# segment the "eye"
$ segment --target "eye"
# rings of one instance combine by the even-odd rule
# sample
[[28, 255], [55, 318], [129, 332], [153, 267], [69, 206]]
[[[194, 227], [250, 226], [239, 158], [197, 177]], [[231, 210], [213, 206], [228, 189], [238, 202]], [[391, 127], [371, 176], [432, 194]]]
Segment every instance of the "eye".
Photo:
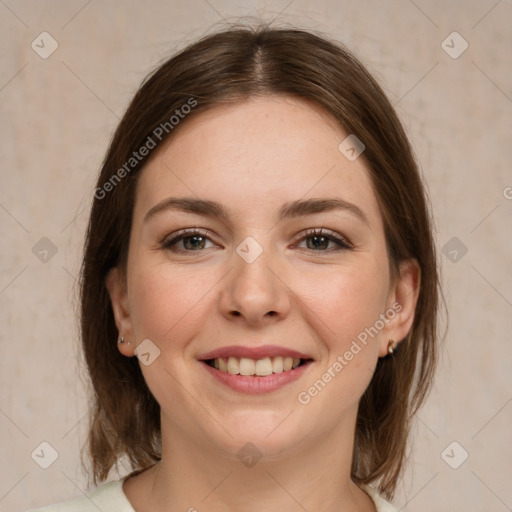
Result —
[[[161, 244], [161, 248], [167, 250], [177, 253], [188, 253], [200, 251], [217, 246], [211, 239], [207, 231], [195, 228], [181, 230], [165, 239]], [[299, 239], [299, 245], [304, 242], [306, 243], [306, 249], [316, 252], [335, 252], [343, 250], [349, 250], [354, 247], [344, 238], [322, 228], [308, 229], [303, 236]], [[208, 247], [208, 243], [213, 244]]]
[[[317, 252], [332, 252], [344, 250], [349, 250], [353, 248], [351, 244], [347, 240], [321, 228], [316, 228], [305, 231], [307, 232], [299, 239], [300, 244], [305, 241], [307, 249]], [[329, 244], [334, 244], [334, 247], [329, 248]]]
[[208, 235], [207, 231], [196, 229], [189, 229], [187, 230], [183, 230], [177, 233], [173, 234], [170, 238], [166, 238], [161, 245], [161, 248], [178, 253], [195, 252], [210, 248], [206, 246], [208, 242], [213, 243]]

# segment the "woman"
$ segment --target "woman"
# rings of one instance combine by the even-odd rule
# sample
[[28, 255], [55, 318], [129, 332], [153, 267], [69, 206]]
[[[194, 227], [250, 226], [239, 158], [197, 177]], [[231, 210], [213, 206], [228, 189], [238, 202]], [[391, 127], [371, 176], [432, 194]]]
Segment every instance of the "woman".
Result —
[[435, 369], [438, 295], [438, 276], [429, 212], [419, 173], [403, 128], [380, 87], [358, 61], [340, 45], [304, 30], [237, 27], [203, 38], [160, 66], [140, 87], [114, 135], [95, 190], [82, 267], [81, 321], [83, 348], [94, 391], [89, 440], [93, 483], [102, 484], [119, 462], [128, 461], [134, 471], [125, 478], [99, 486], [91, 495], [42, 509], [48, 511], [226, 511], [231, 510], [388, 511], [402, 471], [410, 420], [426, 396]]

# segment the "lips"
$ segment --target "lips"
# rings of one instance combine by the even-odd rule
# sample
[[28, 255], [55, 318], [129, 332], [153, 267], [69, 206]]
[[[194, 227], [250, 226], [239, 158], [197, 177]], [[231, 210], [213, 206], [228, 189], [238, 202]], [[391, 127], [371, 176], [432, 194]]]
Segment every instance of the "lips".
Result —
[[230, 346], [217, 349], [201, 355], [198, 359], [215, 379], [235, 390], [250, 393], [268, 392], [279, 388], [299, 377], [314, 359], [309, 355], [298, 351], [274, 345], [267, 345], [258, 347]]
[[201, 355], [198, 359], [203, 361], [212, 359], [233, 357], [240, 358], [245, 358], [257, 360], [266, 357], [274, 357], [278, 356], [283, 357], [289, 357], [303, 359], [313, 359], [310, 355], [291, 349], [275, 345], [268, 345], [257, 347], [251, 347], [236, 345], [220, 348]]

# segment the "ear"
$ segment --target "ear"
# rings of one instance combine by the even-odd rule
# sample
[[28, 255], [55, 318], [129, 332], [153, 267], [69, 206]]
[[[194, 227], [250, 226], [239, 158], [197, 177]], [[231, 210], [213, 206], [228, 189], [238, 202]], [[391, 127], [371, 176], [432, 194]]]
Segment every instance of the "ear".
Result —
[[116, 266], [108, 272], [105, 282], [110, 298], [117, 328], [120, 336], [125, 338], [125, 343], [118, 343], [118, 348], [121, 353], [128, 357], [132, 357], [134, 354], [135, 345], [133, 337], [133, 329], [130, 312], [125, 275]]
[[382, 336], [379, 349], [379, 356], [383, 357], [387, 355], [388, 345], [390, 338], [396, 341], [395, 347], [407, 336], [413, 324], [416, 306], [420, 290], [420, 284], [421, 270], [416, 259], [412, 258], [404, 261], [400, 265], [399, 270], [399, 274], [392, 283], [388, 299], [388, 308], [385, 315], [388, 319], [384, 329], [381, 332]]

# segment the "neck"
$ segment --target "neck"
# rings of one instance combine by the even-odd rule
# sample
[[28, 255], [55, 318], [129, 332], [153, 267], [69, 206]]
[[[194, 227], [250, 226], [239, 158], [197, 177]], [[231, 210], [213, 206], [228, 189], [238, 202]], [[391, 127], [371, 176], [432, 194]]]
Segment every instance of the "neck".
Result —
[[164, 428], [166, 421], [162, 420], [162, 460], [150, 469], [127, 481], [124, 486], [124, 491], [137, 512], [150, 511], [154, 512], [197, 511], [224, 512], [230, 510], [243, 512], [278, 511], [340, 512], [375, 511], [372, 500], [350, 480], [350, 470], [352, 461], [353, 431], [340, 429], [343, 435], [326, 434], [312, 442], [291, 448], [284, 457], [274, 460], [262, 459], [253, 464], [245, 464], [234, 458], [227, 458], [224, 453], [210, 450], [182, 432], [178, 432], [173, 428]]

